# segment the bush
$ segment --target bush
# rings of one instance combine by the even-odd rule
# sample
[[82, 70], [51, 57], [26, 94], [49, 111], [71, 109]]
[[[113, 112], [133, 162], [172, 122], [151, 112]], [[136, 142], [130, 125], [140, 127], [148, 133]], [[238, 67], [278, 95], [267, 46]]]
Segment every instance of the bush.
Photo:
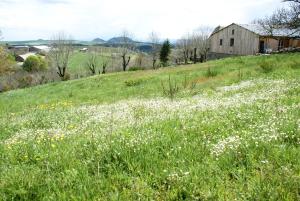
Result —
[[8, 54], [0, 45], [0, 62], [1, 60], [0, 65], [0, 75], [10, 71], [12, 70], [12, 67], [14, 63], [14, 59], [12, 55]]
[[275, 67], [275, 65], [273, 61], [265, 61], [265, 60], [261, 62], [260, 61], [259, 65], [263, 72], [265, 73], [269, 73], [273, 71]]
[[29, 56], [25, 61], [23, 65], [24, 70], [28, 71], [28, 72], [44, 70], [47, 68], [47, 64], [46, 62], [42, 57], [38, 56]]
[[130, 67], [128, 71], [133, 71], [144, 70], [144, 68], [140, 67]]
[[8, 83], [0, 83], [0, 92], [4, 92], [9, 91], [13, 89], [14, 89], [14, 87]]
[[136, 79], [132, 80], [127, 80], [125, 81], [125, 85], [131, 87], [132, 86], [136, 86], [141, 84], [143, 80], [139, 79]]
[[18, 79], [19, 84], [18, 88], [21, 88], [28, 87], [32, 86], [34, 80], [32, 75], [24, 75], [24, 76]]

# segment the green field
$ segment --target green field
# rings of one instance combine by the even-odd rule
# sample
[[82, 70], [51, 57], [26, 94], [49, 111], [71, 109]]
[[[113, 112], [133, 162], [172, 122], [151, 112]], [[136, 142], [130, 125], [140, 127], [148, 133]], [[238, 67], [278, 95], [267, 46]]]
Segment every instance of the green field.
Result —
[[[100, 75], [78, 80], [54, 83], [36, 87], [12, 91], [0, 94], [0, 200], [239, 200], [300, 200], [300, 54], [281, 54], [283, 55], [237, 57], [193, 65], [163, 68], [155, 70], [115, 73]], [[176, 92], [172, 100], [168, 94], [169, 83]]]
[[[69, 66], [69, 73], [75, 75], [77, 74], [80, 75], [90, 74], [90, 72], [87, 65], [89, 58], [95, 53], [93, 52], [88, 52], [84, 53], [77, 50], [72, 53], [68, 66]], [[117, 48], [102, 48], [103, 53], [101, 54], [100, 55], [98, 51], [97, 58], [97, 72], [102, 70], [102, 63], [104, 59], [108, 61], [107, 71], [112, 71], [117, 69], [114, 68], [118, 68], [116, 66], [112, 67], [115, 69], [109, 69], [112, 68], [111, 63], [111, 54], [114, 53], [116, 54], [117, 50]], [[134, 62], [136, 54], [135, 53], [131, 53], [131, 62], [130, 64]], [[113, 62], [118, 66], [117, 62], [122, 60], [120, 60], [121, 56], [118, 57], [114, 59], [117, 61]], [[120, 71], [121, 69], [121, 62], [119, 65]]]
[[[70, 59], [69, 64], [70, 73], [75, 74], [77, 73], [78, 74], [82, 73], [89, 72], [87, 65], [87, 63], [90, 57], [91, 57], [91, 53], [85, 53], [76, 51], [72, 54]], [[98, 55], [97, 58], [98, 64], [100, 64], [101, 64], [102, 56]], [[102, 65], [98, 65], [100, 66]]]

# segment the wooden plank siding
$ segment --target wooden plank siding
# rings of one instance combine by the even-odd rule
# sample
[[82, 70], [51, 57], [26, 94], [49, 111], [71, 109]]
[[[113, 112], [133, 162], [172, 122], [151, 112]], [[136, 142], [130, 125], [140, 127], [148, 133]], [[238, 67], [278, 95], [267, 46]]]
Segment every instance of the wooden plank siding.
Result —
[[[244, 28], [235, 24], [232, 24], [227, 27], [211, 35], [210, 40], [211, 45], [210, 50], [210, 52], [229, 54], [238, 55], [251, 55], [255, 54], [259, 52], [259, 35]], [[230, 47], [230, 41], [232, 37], [234, 40], [234, 45]], [[221, 46], [220, 43], [221, 38], [223, 40], [223, 44]], [[232, 32], [234, 29], [234, 35]]]

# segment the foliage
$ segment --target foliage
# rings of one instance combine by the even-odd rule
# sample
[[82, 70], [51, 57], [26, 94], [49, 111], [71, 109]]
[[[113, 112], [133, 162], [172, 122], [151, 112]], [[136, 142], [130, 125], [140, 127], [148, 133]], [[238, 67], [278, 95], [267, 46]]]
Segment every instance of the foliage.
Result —
[[44, 70], [47, 68], [47, 62], [40, 56], [36, 56], [32, 55], [27, 58], [26, 59], [23, 64], [23, 66], [24, 70], [28, 71], [28, 72]]
[[131, 80], [126, 80], [125, 83], [125, 85], [131, 87], [131, 86], [135, 86], [139, 85], [144, 81], [141, 79], [129, 79]]
[[12, 56], [6, 52], [4, 48], [0, 46], [0, 62], [1, 60], [0, 65], [0, 75], [10, 71], [12, 70], [12, 66], [14, 65], [14, 60]]
[[33, 78], [32, 75], [26, 75], [22, 77], [18, 80], [19, 82], [19, 87], [22, 88], [31, 86], [32, 82], [33, 82]]
[[163, 44], [160, 51], [160, 60], [163, 66], [167, 66], [169, 60], [169, 56], [171, 52], [171, 45], [168, 39], [167, 39]]

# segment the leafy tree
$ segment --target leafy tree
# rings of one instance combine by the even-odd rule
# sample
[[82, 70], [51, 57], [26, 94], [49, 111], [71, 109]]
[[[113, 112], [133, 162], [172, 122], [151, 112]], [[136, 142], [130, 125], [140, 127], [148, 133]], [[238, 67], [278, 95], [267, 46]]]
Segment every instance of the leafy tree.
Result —
[[40, 56], [36, 56], [32, 55], [32, 56], [27, 57], [23, 65], [24, 70], [28, 71], [29, 72], [34, 71], [45, 70], [47, 68], [47, 64], [45, 60], [41, 57]]
[[14, 59], [13, 56], [8, 53], [4, 48], [0, 46], [0, 75], [9, 71], [11, 71], [12, 67], [14, 63]]
[[165, 40], [160, 51], [160, 60], [163, 66], [167, 66], [168, 60], [169, 60], [169, 56], [171, 52], [171, 45], [168, 39], [166, 40]]

